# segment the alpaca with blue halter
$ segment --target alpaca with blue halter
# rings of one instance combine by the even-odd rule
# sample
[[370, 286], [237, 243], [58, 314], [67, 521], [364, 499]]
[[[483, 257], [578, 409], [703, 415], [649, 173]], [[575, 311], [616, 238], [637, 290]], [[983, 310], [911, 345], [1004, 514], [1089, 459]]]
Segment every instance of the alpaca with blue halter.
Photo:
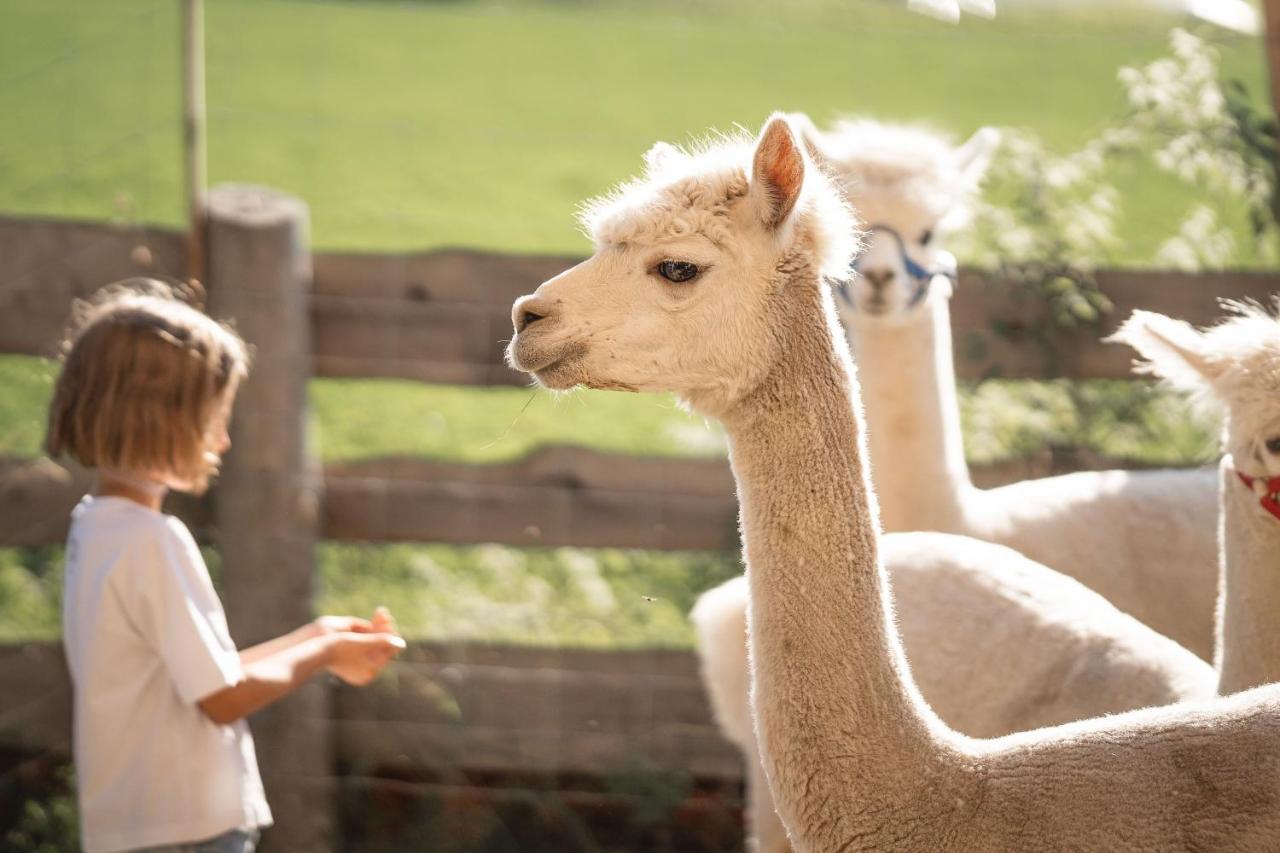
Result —
[[957, 148], [935, 135], [910, 128], [865, 121], [841, 124], [829, 132], [806, 129], [806, 147], [842, 187], [864, 223], [873, 223], [855, 277], [846, 283], [837, 303], [859, 371], [867, 420], [867, 447], [884, 531], [933, 530], [969, 535], [1011, 547], [1036, 561], [1078, 579], [1119, 607], [1207, 660], [1213, 657], [1217, 586], [1217, 475], [1211, 469], [1083, 472], [983, 489], [973, 486], [966, 460], [953, 352], [947, 282], [931, 281], [923, 288], [919, 271], [948, 268], [938, 241], [959, 224], [999, 138], [996, 132], [980, 131]]
[[[881, 233], [894, 241], [903, 270], [913, 289], [905, 305], [907, 309], [914, 308], [926, 298], [935, 277], [942, 276], [950, 282], [953, 289], [958, 282], [958, 268], [954, 256], [945, 251], [937, 251], [932, 270], [927, 268], [913, 259], [907, 250], [906, 242], [900, 233], [892, 226], [877, 223], [865, 229], [865, 234], [869, 237]], [[850, 292], [850, 280], [833, 282], [836, 295], [848, 309], [857, 311], [857, 304]], [[850, 271], [855, 276], [862, 275], [866, 256], [860, 255], [850, 264]]]

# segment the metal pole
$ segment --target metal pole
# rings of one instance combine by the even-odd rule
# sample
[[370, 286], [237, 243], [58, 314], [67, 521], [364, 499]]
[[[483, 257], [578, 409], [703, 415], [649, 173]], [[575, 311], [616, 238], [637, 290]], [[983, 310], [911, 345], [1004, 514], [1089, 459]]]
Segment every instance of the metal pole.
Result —
[[187, 279], [203, 283], [206, 277], [207, 185], [205, 122], [204, 34], [203, 0], [182, 0], [183, 62], [183, 116], [184, 182], [188, 208]]

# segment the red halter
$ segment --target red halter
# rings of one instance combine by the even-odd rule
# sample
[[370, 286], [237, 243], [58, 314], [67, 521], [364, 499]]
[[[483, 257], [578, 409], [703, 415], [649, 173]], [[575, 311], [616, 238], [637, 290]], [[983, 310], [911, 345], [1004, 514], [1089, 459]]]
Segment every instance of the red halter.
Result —
[[1265, 509], [1274, 517], [1280, 520], [1280, 480], [1280, 476], [1265, 479], [1257, 477], [1252, 477], [1237, 470], [1237, 474], [1242, 483], [1258, 496], [1261, 506]]

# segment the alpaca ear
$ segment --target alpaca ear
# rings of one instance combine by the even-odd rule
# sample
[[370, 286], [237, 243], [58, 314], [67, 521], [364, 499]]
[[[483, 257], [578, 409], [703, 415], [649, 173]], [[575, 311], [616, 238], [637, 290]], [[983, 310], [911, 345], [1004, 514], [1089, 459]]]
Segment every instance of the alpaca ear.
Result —
[[822, 164], [826, 163], [827, 159], [821, 148], [822, 133], [807, 114], [799, 112], [783, 114], [794, 132], [799, 139], [812, 160], [816, 163]]
[[1001, 132], [993, 127], [982, 127], [967, 141], [954, 151], [954, 155], [956, 164], [968, 186], [976, 188], [981, 181], [990, 165], [993, 156], [1001, 141]]
[[666, 142], [658, 141], [644, 154], [644, 160], [647, 172], [651, 174], [661, 172], [682, 156], [680, 151], [674, 146]]
[[1127, 344], [1135, 349], [1143, 360], [1135, 362], [1134, 371], [1158, 376], [1185, 390], [1202, 390], [1221, 376], [1222, 366], [1207, 355], [1204, 335], [1189, 324], [1157, 313], [1136, 310], [1107, 341]]
[[805, 168], [804, 157], [794, 133], [783, 114], [776, 114], [770, 118], [757, 143], [754, 156], [750, 194], [763, 223], [770, 228], [778, 228], [785, 222], [795, 207], [803, 186]]

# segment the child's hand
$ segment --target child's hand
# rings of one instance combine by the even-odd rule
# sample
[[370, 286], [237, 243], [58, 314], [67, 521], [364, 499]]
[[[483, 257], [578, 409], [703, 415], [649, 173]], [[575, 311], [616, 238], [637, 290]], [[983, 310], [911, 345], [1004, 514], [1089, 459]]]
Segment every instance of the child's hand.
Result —
[[399, 634], [398, 628], [394, 619], [388, 608], [381, 606], [375, 609], [372, 621], [372, 627], [375, 632], [386, 633]]
[[323, 636], [331, 634], [347, 632], [362, 633], [374, 633], [375, 629], [371, 621], [357, 617], [324, 615], [315, 619], [311, 625], [316, 636]]
[[375, 610], [372, 621], [357, 617], [328, 615], [319, 617], [311, 624], [316, 636], [345, 632], [364, 633], [399, 633], [394, 619], [387, 608], [380, 606]]
[[339, 632], [330, 635], [330, 645], [327, 667], [330, 672], [349, 684], [360, 686], [368, 684], [406, 645], [404, 640], [396, 634], [381, 633]]

